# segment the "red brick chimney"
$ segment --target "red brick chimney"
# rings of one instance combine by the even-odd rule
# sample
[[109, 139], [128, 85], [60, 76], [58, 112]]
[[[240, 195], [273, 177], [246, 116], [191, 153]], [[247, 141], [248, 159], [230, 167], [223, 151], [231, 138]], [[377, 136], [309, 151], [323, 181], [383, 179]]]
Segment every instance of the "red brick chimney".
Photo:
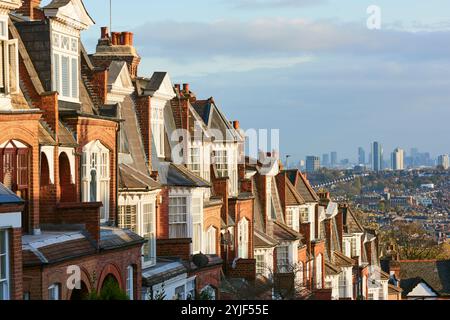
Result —
[[22, 3], [23, 3], [21, 8], [17, 9], [17, 12], [23, 15], [24, 16], [30, 17], [31, 20], [41, 20], [45, 17], [42, 10], [40, 10], [41, 0], [23, 0]]
[[110, 37], [109, 28], [107, 27], [101, 27], [101, 39], [109, 39]]

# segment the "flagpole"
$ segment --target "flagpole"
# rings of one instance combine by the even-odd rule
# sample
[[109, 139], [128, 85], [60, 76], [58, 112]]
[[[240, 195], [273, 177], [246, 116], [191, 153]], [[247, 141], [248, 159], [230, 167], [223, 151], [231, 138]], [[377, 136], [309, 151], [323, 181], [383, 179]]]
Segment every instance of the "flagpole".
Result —
[[110, 4], [110, 32], [112, 32], [112, 0], [109, 0]]

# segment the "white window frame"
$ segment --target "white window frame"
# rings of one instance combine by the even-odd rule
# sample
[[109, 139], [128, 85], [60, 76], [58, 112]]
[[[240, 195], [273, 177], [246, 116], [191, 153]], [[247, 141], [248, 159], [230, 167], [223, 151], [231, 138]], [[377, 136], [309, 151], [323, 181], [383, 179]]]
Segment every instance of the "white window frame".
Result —
[[[9, 239], [9, 234], [8, 230], [4, 229], [0, 229], [0, 243], [3, 242], [4, 252], [0, 251], [0, 263], [3, 258], [5, 261], [5, 270], [1, 270], [1, 263], [0, 266], [0, 289], [2, 292], [3, 300], [10, 300], [10, 263], [10, 259], [9, 254], [10, 256]], [[2, 273], [4, 273], [4, 277], [2, 277]], [[1, 250], [1, 244], [0, 247]]]
[[[148, 241], [148, 246], [149, 252], [144, 252], [146, 246], [143, 246], [143, 254], [144, 258], [143, 265], [145, 267], [152, 266], [156, 264], [156, 202], [146, 202], [142, 204], [142, 225], [140, 228], [139, 232], [142, 237]], [[146, 207], [151, 209], [147, 213]]]
[[[0, 61], [2, 57], [3, 58], [0, 62], [2, 64], [3, 70], [0, 69], [1, 74], [0, 76], [3, 77], [3, 92], [0, 92], [1, 95], [8, 96], [11, 94], [17, 93], [20, 91], [19, 82], [19, 62], [18, 43], [18, 39], [9, 39], [8, 16], [0, 16], [0, 46], [2, 50], [3, 56], [0, 55]], [[12, 45], [14, 47], [13, 58], [11, 61], [11, 49]], [[11, 70], [11, 62], [14, 62], [14, 71]], [[12, 74], [15, 75], [15, 79], [11, 79]]]
[[290, 266], [289, 245], [281, 245], [276, 248], [277, 258], [277, 273], [287, 273], [291, 271]]
[[[201, 197], [192, 197], [190, 205], [191, 210], [192, 228], [192, 234], [191, 232], [192, 240], [192, 250], [193, 254], [197, 254], [201, 252], [203, 248], [203, 219], [203, 202]], [[189, 226], [188, 229], [189, 231]]]
[[[128, 229], [134, 232], [138, 232], [138, 206], [136, 205], [119, 205], [119, 222], [118, 224], [120, 229]], [[124, 217], [131, 216], [134, 215], [134, 221], [131, 221], [129, 224]], [[134, 208], [134, 212], [132, 212], [133, 207]]]
[[127, 268], [126, 288], [126, 293], [129, 299], [130, 300], [134, 300], [134, 267], [131, 265], [130, 264]]
[[[80, 78], [79, 37], [52, 30], [52, 34], [51, 38], [52, 44], [52, 90], [57, 91], [61, 100], [78, 103], [79, 101], [80, 89], [79, 91], [80, 82], [79, 78]], [[68, 92], [64, 92], [63, 87], [63, 59], [68, 59], [68, 73], [67, 78], [68, 84]], [[62, 39], [67, 39], [69, 47], [65, 48], [62, 45]], [[75, 64], [77, 68], [74, 68]]]
[[205, 253], [208, 254], [216, 254], [217, 252], [217, 230], [214, 226], [210, 226], [206, 233], [206, 244]]
[[202, 172], [203, 172], [202, 167], [202, 151], [201, 146], [195, 146], [191, 145], [189, 148], [188, 169], [200, 177], [203, 177]]
[[57, 301], [61, 299], [61, 285], [57, 283], [55, 283], [48, 288], [48, 299], [51, 301]]
[[288, 207], [286, 210], [286, 223], [289, 227], [298, 232], [300, 231], [300, 219], [299, 208], [293, 207]]
[[[110, 151], [98, 140], [89, 143], [83, 147], [82, 160], [82, 198], [83, 202], [93, 202], [90, 200], [94, 200], [97, 202], [102, 202], [103, 206], [100, 208], [101, 218], [101, 223], [105, 223], [109, 220], [110, 198], [110, 184], [111, 180], [110, 171]], [[94, 170], [96, 173], [96, 199], [91, 199], [91, 174]]]
[[248, 259], [249, 255], [249, 248], [248, 250], [249, 242], [249, 222], [246, 218], [242, 218], [238, 224], [238, 257], [242, 259]]
[[[180, 196], [170, 196], [169, 199], [169, 239], [185, 238], [189, 238], [189, 205], [188, 196]], [[185, 235], [177, 235], [171, 230], [171, 226], [175, 226], [176, 225], [185, 225]], [[173, 212], [174, 208], [183, 208], [184, 206], [184, 210], [177, 210], [178, 212]], [[184, 204], [182, 203], [175, 203], [174, 204], [175, 200], [184, 200]], [[178, 219], [174, 218], [178, 215]]]
[[151, 105], [151, 127], [153, 139], [156, 151], [157, 157], [161, 158], [165, 156], [165, 124], [164, 109], [165, 105], [159, 105], [156, 103]]
[[196, 294], [196, 279], [194, 276], [193, 278], [187, 279], [186, 284], [185, 291], [186, 299], [187, 301], [189, 297], [191, 298], [188, 300], [195, 300]]

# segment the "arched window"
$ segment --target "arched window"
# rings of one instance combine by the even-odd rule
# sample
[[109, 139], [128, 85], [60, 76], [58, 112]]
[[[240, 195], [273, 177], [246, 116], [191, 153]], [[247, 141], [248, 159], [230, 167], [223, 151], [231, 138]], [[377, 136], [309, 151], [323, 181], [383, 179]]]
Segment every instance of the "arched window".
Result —
[[49, 164], [47, 158], [47, 156], [42, 151], [41, 156], [40, 176], [40, 180], [41, 186], [46, 186], [50, 185], [51, 181], [50, 180], [50, 173]]
[[212, 226], [208, 229], [206, 239], [207, 242], [206, 245], [206, 251], [205, 249], [206, 254], [216, 254], [216, 240], [217, 238], [216, 233], [217, 233], [215, 228]]
[[244, 217], [238, 224], [238, 257], [244, 259], [248, 259], [248, 253], [249, 233], [249, 222]]
[[322, 254], [319, 254], [316, 259], [316, 288], [318, 289], [322, 289], [323, 284], [323, 280], [322, 267], [323, 261]]
[[97, 140], [88, 144], [83, 148], [82, 161], [82, 198], [84, 202], [102, 202], [103, 206], [101, 209], [101, 221], [104, 222], [108, 221], [110, 186], [110, 153], [108, 149]]

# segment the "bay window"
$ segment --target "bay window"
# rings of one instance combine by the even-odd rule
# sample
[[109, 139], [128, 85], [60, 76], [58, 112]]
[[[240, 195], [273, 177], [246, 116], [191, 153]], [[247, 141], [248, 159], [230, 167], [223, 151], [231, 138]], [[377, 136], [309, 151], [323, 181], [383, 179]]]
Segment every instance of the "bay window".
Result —
[[127, 229], [133, 231], [133, 232], [137, 232], [137, 206], [133, 205], [130, 205], [126, 206], [119, 206], [119, 228], [123, 229]]
[[242, 259], [248, 259], [248, 255], [249, 235], [249, 222], [244, 217], [238, 224], [238, 257]]
[[169, 236], [171, 239], [184, 238], [188, 238], [188, 229], [187, 225], [188, 221], [187, 201], [187, 197], [171, 197], [169, 203]]
[[155, 203], [149, 203], [143, 205], [143, 211], [142, 215], [143, 223], [143, 227], [141, 235], [147, 242], [144, 244], [143, 248], [144, 264], [147, 263], [153, 266], [156, 262], [156, 226]]
[[53, 90], [58, 92], [62, 100], [77, 102], [79, 98], [79, 41], [76, 37], [53, 31], [52, 34], [52, 44], [53, 56], [52, 60], [53, 72], [53, 80], [52, 84]]
[[255, 255], [256, 263], [256, 274], [259, 275], [265, 275], [267, 270], [266, 269], [265, 257], [264, 254], [260, 253]]
[[298, 232], [300, 228], [299, 222], [299, 218], [298, 209], [294, 208], [287, 208], [286, 213], [286, 223], [289, 227]]
[[100, 210], [101, 216], [101, 222], [103, 223], [107, 221], [109, 217], [110, 171], [110, 157], [109, 150], [97, 140], [88, 144], [83, 148], [82, 161], [82, 200], [85, 202], [102, 202], [103, 204]]
[[9, 259], [9, 251], [8, 232], [5, 230], [0, 230], [0, 300], [10, 300], [10, 292]]
[[206, 248], [205, 253], [208, 254], [216, 254], [217, 231], [216, 230], [212, 225], [208, 230], [206, 234], [207, 234], [206, 239]]
[[202, 241], [203, 225], [202, 220], [203, 222], [202, 211], [202, 198], [192, 198], [192, 235], [193, 253], [196, 254], [202, 252]]
[[310, 221], [309, 216], [309, 212], [308, 208], [302, 207], [300, 210], [300, 215], [301, 223], [309, 223]]
[[279, 246], [281, 247], [277, 247], [276, 252], [277, 250], [277, 269], [278, 273], [288, 273], [289, 271], [289, 246]]

